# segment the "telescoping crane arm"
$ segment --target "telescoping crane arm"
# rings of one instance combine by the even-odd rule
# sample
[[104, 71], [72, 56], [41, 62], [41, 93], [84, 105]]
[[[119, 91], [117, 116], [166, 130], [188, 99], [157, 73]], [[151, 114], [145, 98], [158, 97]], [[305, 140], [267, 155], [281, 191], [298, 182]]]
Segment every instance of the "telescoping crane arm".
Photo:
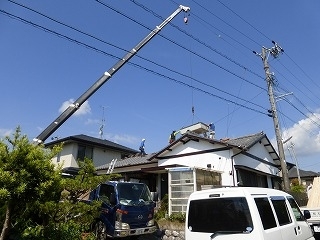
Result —
[[128, 53], [113, 66], [100, 77], [93, 85], [72, 104], [56, 119], [41, 133], [37, 137], [32, 140], [39, 144], [43, 142], [64, 123], [73, 113], [77, 111], [84, 102], [92, 95], [106, 82], [127, 62], [146, 44], [165, 26], [177, 15], [182, 11], [188, 12], [191, 8], [180, 5], [178, 9], [174, 12], [158, 26], [153, 30]]

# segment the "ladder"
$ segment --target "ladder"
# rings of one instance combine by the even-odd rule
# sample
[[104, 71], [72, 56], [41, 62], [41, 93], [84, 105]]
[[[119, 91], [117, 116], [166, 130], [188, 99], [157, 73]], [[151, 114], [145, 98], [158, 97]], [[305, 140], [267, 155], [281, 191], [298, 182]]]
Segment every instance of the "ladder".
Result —
[[109, 165], [109, 167], [107, 171], [107, 174], [111, 174], [113, 172], [115, 164], [117, 160], [118, 159], [112, 159]]

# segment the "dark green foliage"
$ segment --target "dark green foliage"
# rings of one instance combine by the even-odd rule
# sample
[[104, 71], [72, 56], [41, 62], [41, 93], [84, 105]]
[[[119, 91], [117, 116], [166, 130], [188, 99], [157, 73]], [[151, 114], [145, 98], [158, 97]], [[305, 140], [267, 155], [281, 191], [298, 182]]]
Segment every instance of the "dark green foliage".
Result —
[[169, 216], [169, 220], [173, 222], [178, 221], [176, 222], [184, 223], [186, 219], [186, 217], [185, 213], [174, 213]]
[[[166, 218], [166, 214], [168, 214], [168, 194], [166, 194], [161, 201], [160, 206], [160, 207], [156, 213], [155, 214], [155, 220], [159, 220], [165, 218]], [[174, 222], [178, 222], [182, 223], [186, 221], [185, 220], [186, 218], [184, 213], [172, 213], [168, 218], [169, 221]]]
[[168, 212], [168, 194], [165, 194], [163, 198], [160, 203], [160, 207], [155, 214], [155, 220], [159, 220], [160, 219], [165, 218], [165, 217]]
[[[63, 178], [60, 171], [52, 164], [51, 159], [61, 151], [62, 146], [56, 146], [52, 149], [45, 149], [43, 145], [37, 145], [30, 143], [26, 136], [22, 136], [19, 126], [12, 138], [8, 137], [0, 142], [0, 219], [3, 224], [0, 240], [8, 239], [9, 238], [19, 240], [27, 239], [38, 240], [42, 239], [55, 240], [83, 239], [83, 234], [90, 229], [90, 225], [99, 214], [101, 203], [97, 201], [87, 204], [84, 200], [87, 194], [100, 183], [108, 180], [110, 176], [99, 176], [95, 175], [95, 171], [92, 161], [88, 159], [81, 163], [79, 174], [74, 178]], [[94, 239], [91, 234], [86, 234], [86, 240]]]
[[301, 184], [299, 184], [299, 180], [298, 179], [294, 179], [292, 180], [291, 181], [291, 191], [294, 192], [302, 193], [306, 191], [305, 187]]
[[[94, 174], [95, 170], [91, 160], [87, 159], [82, 163], [80, 165], [80, 170], [78, 175], [73, 178], [65, 178], [61, 179], [64, 189], [61, 193], [60, 201], [48, 201], [38, 206], [40, 218], [47, 224], [38, 226], [39, 222], [24, 230], [23, 235], [23, 239], [48, 239], [52, 240], [69, 239], [82, 239], [82, 234], [90, 231], [91, 225], [94, 221], [94, 219], [98, 217], [101, 204], [99, 201], [94, 201], [89, 204], [85, 201], [91, 189], [95, 188], [99, 183], [104, 182], [110, 178], [109, 176], [98, 176]], [[86, 238], [87, 239], [93, 238], [89, 233]]]
[[[29, 221], [23, 218], [30, 215], [28, 208], [29, 205], [33, 210], [33, 203], [39, 204], [54, 199], [58, 200], [62, 189], [60, 173], [54, 169], [54, 165], [51, 163], [51, 159], [61, 150], [60, 145], [50, 150], [46, 150], [41, 146], [30, 143], [27, 137], [21, 135], [19, 126], [12, 138], [6, 137], [0, 143], [0, 204], [5, 207], [2, 210], [6, 212], [3, 219], [3, 226], [0, 239], [5, 239], [8, 234], [16, 229], [21, 231], [20, 227], [29, 223]], [[11, 231], [12, 225], [14, 229]], [[37, 218], [36, 213], [34, 218]]]
[[299, 206], [306, 206], [308, 201], [307, 193], [306, 192], [306, 188], [301, 184], [299, 184], [299, 180], [298, 179], [294, 179], [292, 180], [291, 181], [291, 189], [288, 193], [292, 195], [295, 199], [297, 202]]

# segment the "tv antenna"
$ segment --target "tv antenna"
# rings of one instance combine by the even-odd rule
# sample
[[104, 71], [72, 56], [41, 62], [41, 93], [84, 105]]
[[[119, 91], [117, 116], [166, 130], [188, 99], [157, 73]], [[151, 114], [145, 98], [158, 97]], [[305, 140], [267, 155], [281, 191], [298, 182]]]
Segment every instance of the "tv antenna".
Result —
[[103, 139], [104, 132], [105, 120], [105, 115], [104, 117], [105, 113], [105, 108], [106, 108], [105, 106], [101, 106], [102, 110], [102, 115], [101, 124], [99, 130], [99, 134], [101, 139]]

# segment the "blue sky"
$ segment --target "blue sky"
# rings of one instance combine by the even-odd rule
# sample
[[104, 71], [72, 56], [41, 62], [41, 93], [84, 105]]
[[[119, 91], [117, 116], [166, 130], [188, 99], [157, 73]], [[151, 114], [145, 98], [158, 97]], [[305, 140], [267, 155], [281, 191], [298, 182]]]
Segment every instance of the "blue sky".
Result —
[[[261, 58], [253, 54], [253, 50], [260, 54], [262, 47], [271, 48], [273, 39], [286, 51], [277, 59], [269, 58], [270, 69], [275, 75], [275, 96], [286, 95], [285, 99], [278, 99], [277, 105], [283, 139], [293, 138], [285, 145], [287, 161], [294, 162], [295, 156], [301, 169], [320, 171], [320, 151], [319, 70], [318, 63], [320, 35], [320, 2], [315, 0], [305, 1], [255, 1], [205, 0], [201, 1], [187, 0], [179, 2], [171, 0], [82, 1], [40, 1], [5, 0], [0, 2], [0, 62], [1, 106], [0, 137], [13, 133], [15, 128], [20, 125], [23, 133], [31, 139], [37, 136], [54, 120], [58, 117], [63, 109], [79, 97], [122, 57], [162, 21], [159, 17], [166, 18], [181, 4], [192, 8], [188, 15], [182, 12], [141, 50], [89, 99], [82, 107], [48, 138], [47, 142], [53, 137], [64, 137], [80, 133], [99, 138], [99, 127], [104, 123], [103, 138], [110, 140], [134, 149], [138, 149], [142, 138], [146, 138], [145, 149], [147, 153], [159, 151], [167, 145], [169, 135], [172, 131], [199, 122], [214, 123], [216, 127], [216, 138], [231, 138], [254, 134], [261, 131], [265, 132], [276, 148], [273, 121], [266, 113], [270, 106]], [[294, 147], [290, 155], [287, 149], [292, 143]], [[183, 22], [186, 16], [189, 23]]]

